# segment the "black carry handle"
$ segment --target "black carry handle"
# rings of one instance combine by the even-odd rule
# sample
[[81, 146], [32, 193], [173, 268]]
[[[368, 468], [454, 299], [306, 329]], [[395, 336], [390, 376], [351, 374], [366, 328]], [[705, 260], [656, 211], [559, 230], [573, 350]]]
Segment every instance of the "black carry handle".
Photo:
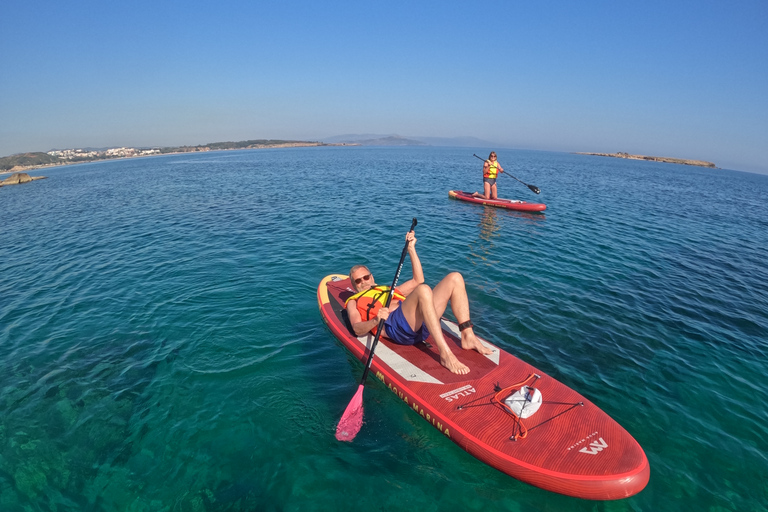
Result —
[[[509, 174], [504, 171], [501, 171], [502, 174], [506, 174], [513, 178], [514, 179], [525, 185], [532, 191], [537, 194], [540, 194], [540, 189], [534, 185], [530, 185]], [[476, 157], [477, 158], [485, 161], [487, 160], [475, 154], [472, 155]]]

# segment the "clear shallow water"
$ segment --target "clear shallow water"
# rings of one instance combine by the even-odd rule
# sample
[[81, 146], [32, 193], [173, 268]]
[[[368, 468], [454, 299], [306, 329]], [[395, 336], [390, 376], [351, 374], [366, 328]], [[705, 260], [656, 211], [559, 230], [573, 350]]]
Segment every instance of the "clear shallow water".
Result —
[[[765, 510], [768, 499], [768, 378], [768, 176], [665, 164], [543, 152], [499, 151], [500, 162], [514, 175], [543, 189], [539, 197], [512, 179], [499, 178], [500, 196], [548, 203], [544, 215], [508, 212], [450, 200], [448, 189], [479, 189], [477, 149], [348, 147], [222, 152], [106, 162], [44, 170], [49, 179], [0, 190], [0, 407], [0, 510], [126, 510], [131, 511], [334, 510]], [[336, 422], [356, 389], [362, 369], [323, 326], [315, 299], [321, 277], [366, 262], [381, 282], [392, 278], [402, 247], [402, 238], [414, 215], [419, 220], [417, 245], [429, 284], [455, 269], [465, 274], [477, 332], [584, 394], [623, 425], [643, 445], [651, 465], [651, 481], [640, 495], [615, 502], [591, 502], [556, 495], [516, 481], [475, 460], [418, 417], [373, 378], [365, 393], [366, 423], [353, 444], [338, 443], [333, 436]]]

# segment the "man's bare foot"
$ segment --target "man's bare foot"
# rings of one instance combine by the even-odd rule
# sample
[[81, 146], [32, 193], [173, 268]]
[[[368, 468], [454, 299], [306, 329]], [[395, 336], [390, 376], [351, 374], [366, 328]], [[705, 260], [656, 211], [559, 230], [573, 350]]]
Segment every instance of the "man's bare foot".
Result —
[[483, 345], [477, 337], [472, 333], [468, 330], [462, 331], [461, 342], [462, 348], [466, 350], [472, 349], [478, 352], [483, 355], [487, 355], [492, 354], [493, 350]]
[[465, 365], [458, 360], [454, 354], [450, 352], [444, 356], [441, 353], [440, 360], [441, 364], [454, 374], [463, 375], [469, 373], [470, 369]]

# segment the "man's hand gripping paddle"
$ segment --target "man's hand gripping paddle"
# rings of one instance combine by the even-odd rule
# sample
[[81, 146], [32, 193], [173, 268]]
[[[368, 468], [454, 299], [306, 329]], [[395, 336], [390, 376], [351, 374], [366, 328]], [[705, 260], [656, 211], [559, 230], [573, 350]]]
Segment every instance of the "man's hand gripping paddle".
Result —
[[[540, 194], [540, 190], [537, 186], [527, 184], [515, 177], [505, 171], [501, 171], [502, 174], [505, 174], [525, 185], [532, 191], [537, 194]], [[475, 154], [472, 155], [476, 157], [477, 158], [486, 161], [486, 159], [484, 159]]]
[[[344, 441], [352, 441], [361, 429], [363, 418], [363, 404], [362, 402], [364, 386], [371, 366], [374, 355], [374, 351], [378, 343], [385, 321], [381, 320], [378, 325], [377, 331], [370, 349], [370, 352], [360, 384], [356, 393], [345, 410], [337, 426], [336, 433], [337, 440]], [[406, 241], [389, 294], [388, 295], [385, 307], [389, 307], [407, 252], [409, 242]], [[417, 224], [417, 219], [413, 218], [412, 224], [410, 230], [413, 231]]]

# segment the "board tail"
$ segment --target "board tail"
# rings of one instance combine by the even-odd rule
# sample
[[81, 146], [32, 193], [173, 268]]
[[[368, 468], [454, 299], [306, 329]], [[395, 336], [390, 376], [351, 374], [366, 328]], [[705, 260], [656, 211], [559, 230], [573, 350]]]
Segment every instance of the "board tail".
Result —
[[336, 428], [336, 439], [340, 441], [352, 441], [360, 430], [362, 425], [363, 415], [363, 405], [362, 401], [364, 385], [362, 383], [345, 410]]

